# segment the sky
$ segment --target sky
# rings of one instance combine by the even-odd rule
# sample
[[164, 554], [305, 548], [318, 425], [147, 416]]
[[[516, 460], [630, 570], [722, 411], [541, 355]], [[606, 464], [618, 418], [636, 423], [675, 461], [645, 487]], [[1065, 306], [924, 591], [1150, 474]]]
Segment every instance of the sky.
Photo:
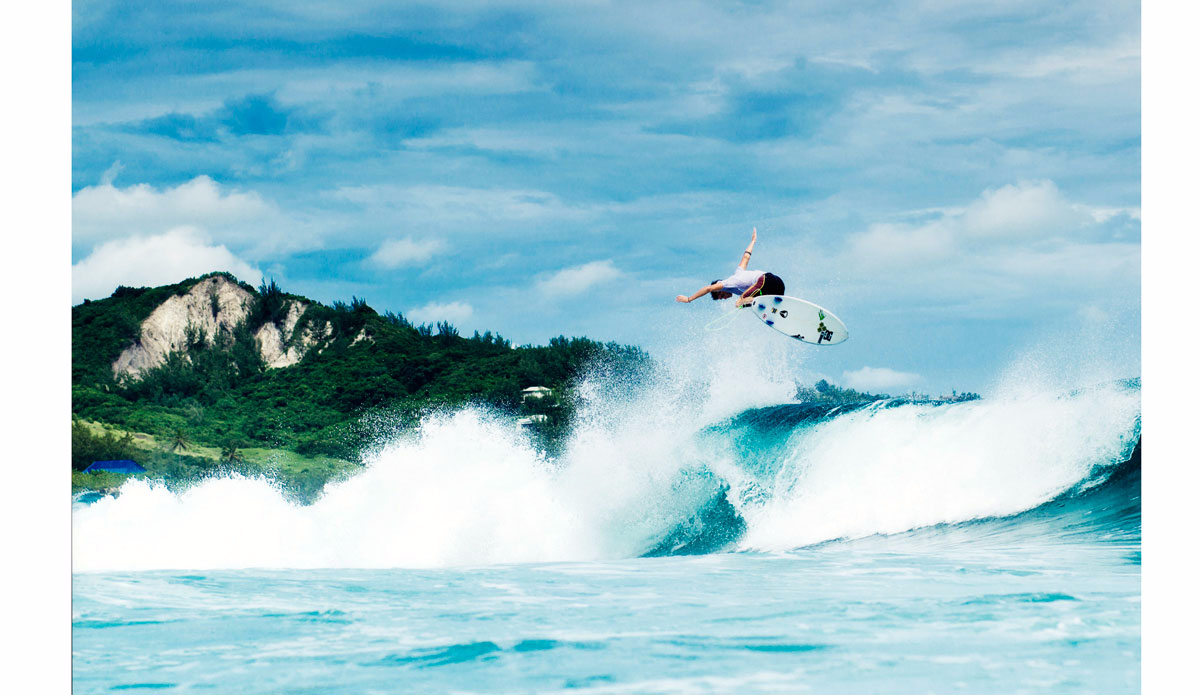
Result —
[[721, 360], [769, 358], [742, 332], [768, 329], [742, 323], [716, 334], [701, 329], [723, 310], [712, 301], [679, 306], [673, 300], [733, 271], [755, 226], [759, 236], [751, 267], [781, 275], [791, 294], [827, 307], [849, 325], [851, 340], [829, 349], [781, 341], [802, 356], [804, 375], [875, 392], [988, 391], [1013, 371], [1077, 369], [1085, 361], [1109, 378], [1141, 375], [1141, 6], [1135, 2], [809, 2], [457, 2], [453, 3], [111, 2], [82, 0], [72, 7], [72, 302], [108, 296], [117, 285], [161, 285], [225, 269], [252, 284], [271, 277], [287, 291], [328, 302], [356, 297], [419, 322], [449, 321], [465, 333], [492, 330], [522, 345], [563, 334], [641, 345], [656, 355], [689, 348]]

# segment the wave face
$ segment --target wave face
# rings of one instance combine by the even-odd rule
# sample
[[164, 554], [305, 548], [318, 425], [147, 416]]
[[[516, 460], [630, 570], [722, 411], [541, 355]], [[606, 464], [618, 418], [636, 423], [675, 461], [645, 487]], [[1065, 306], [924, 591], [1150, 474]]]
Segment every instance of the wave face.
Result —
[[[1140, 393], [1132, 387], [1115, 385], [1062, 396], [1041, 393], [999, 402], [979, 401], [947, 405], [883, 402], [843, 414], [836, 413], [792, 426], [773, 456], [754, 457], [748, 450], [742, 457], [744, 477], [732, 485], [730, 500], [747, 524], [738, 546], [745, 549], [784, 550], [827, 540], [897, 533], [922, 527], [1021, 514], [1068, 494], [1077, 494], [1106, 480], [1119, 465], [1130, 460], [1140, 437]], [[785, 406], [760, 416], [764, 419], [795, 418], [808, 410], [802, 406]], [[754, 442], [759, 424], [744, 426], [746, 440]]]
[[365, 459], [366, 469], [354, 478], [328, 486], [322, 497], [309, 507], [290, 503], [269, 481], [236, 477], [213, 478], [180, 493], [132, 479], [114, 496], [73, 507], [75, 570], [428, 567], [603, 559], [727, 551], [786, 551], [827, 542], [947, 526], [978, 530], [997, 523], [1051, 533], [1140, 540], [1140, 384], [1136, 379], [1067, 392], [1030, 392], [965, 403], [935, 404], [891, 400], [845, 408], [787, 402], [791, 384], [766, 374], [759, 382], [679, 379], [660, 375], [636, 386], [598, 375], [582, 384], [578, 424], [559, 458], [549, 459], [532, 446], [508, 420], [474, 408], [427, 417], [415, 434], [388, 442]]

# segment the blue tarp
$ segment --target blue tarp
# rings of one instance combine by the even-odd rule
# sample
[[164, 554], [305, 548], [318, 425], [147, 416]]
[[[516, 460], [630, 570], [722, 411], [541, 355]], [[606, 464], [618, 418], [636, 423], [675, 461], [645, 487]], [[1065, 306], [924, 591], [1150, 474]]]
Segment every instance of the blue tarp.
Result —
[[84, 472], [106, 471], [125, 474], [143, 473], [147, 471], [133, 460], [110, 460], [108, 461], [98, 461], [94, 462], [86, 468]]

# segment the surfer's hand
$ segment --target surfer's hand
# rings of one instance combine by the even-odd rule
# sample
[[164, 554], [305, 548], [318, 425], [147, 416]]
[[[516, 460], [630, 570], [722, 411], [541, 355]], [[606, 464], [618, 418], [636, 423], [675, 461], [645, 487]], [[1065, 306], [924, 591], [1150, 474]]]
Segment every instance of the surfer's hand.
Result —
[[757, 236], [757, 232], [756, 227], [752, 227], [752, 243], [756, 242]]
[[690, 301], [691, 300], [687, 297], [683, 295], [676, 295], [678, 296], [674, 299], [678, 302], [685, 303], [689, 303]]

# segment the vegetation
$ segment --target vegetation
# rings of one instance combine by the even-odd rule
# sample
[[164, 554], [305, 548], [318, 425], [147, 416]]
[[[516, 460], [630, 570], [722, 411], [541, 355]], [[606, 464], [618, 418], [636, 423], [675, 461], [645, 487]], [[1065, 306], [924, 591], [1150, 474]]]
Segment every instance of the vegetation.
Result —
[[133, 459], [138, 451], [131, 434], [123, 433], [119, 436], [110, 430], [97, 433], [80, 420], [72, 420], [72, 470], [82, 471], [95, 461]]
[[72, 494], [90, 491], [107, 493], [118, 489], [130, 476], [124, 474], [102, 471], [86, 473], [75, 471], [72, 474]]
[[[159, 288], [120, 288], [109, 298], [73, 307], [73, 413], [75, 417], [154, 439], [154, 449], [134, 450], [131, 435], [82, 433], [73, 442], [73, 465], [77, 469], [101, 458], [131, 458], [164, 478], [186, 479], [215, 469], [258, 470], [254, 450], [277, 452], [275, 456], [315, 463], [287, 468], [284, 482], [302, 496], [351, 464], [363, 449], [382, 436], [415, 426], [421, 415], [433, 409], [478, 404], [517, 416], [541, 407], [546, 418], [530, 428], [546, 448], [553, 448], [574, 414], [569, 396], [555, 402], [522, 404], [521, 389], [538, 384], [567, 394], [574, 380], [591, 364], [632, 374], [648, 366], [648, 357], [640, 348], [559, 336], [544, 346], [519, 346], [491, 332], [465, 337], [451, 324], [415, 325], [396, 313], [379, 314], [360, 298], [325, 306], [282, 291], [272, 279], [256, 288], [239, 284], [255, 298], [245, 321], [212, 337], [189, 327], [186, 350], [170, 354], [165, 362], [134, 379], [113, 377], [112, 365], [122, 351], [139, 339], [140, 324], [168, 297], [184, 294], [210, 275]], [[290, 299], [308, 304], [290, 335], [283, 336], [287, 347], [304, 334], [326, 336], [294, 366], [270, 370], [264, 363], [253, 335], [268, 321], [279, 325], [286, 318]]]
[[943, 397], [943, 400], [954, 402], [961, 402], [981, 399], [980, 393], [968, 392], [959, 393], [953, 390], [951, 396], [948, 398]]
[[[94, 435], [102, 438], [108, 433], [132, 443], [123, 458], [131, 458], [147, 469], [144, 477], [161, 482], [173, 489], [181, 489], [215, 473], [232, 472], [274, 480], [291, 499], [306, 503], [315, 500], [326, 483], [352, 474], [360, 468], [358, 463], [322, 456], [308, 457], [286, 450], [256, 447], [238, 448], [235, 442], [222, 447], [193, 446], [186, 454], [170, 451], [171, 440], [158, 438], [146, 433], [113, 432], [111, 427], [98, 423], [76, 420], [72, 426], [91, 431]], [[116, 490], [130, 476], [109, 472], [85, 473], [75, 470], [72, 475], [72, 492]]]
[[[115, 473], [87, 474], [80, 472], [95, 460], [133, 459], [147, 469], [146, 476], [182, 486], [217, 472], [232, 471], [272, 478], [297, 500], [313, 500], [327, 481], [353, 473], [365, 448], [382, 439], [414, 427], [425, 412], [474, 404], [528, 420], [527, 430], [545, 451], [555, 453], [574, 417], [573, 383], [586, 370], [605, 370], [611, 378], [635, 381], [649, 368], [649, 358], [640, 348], [560, 336], [543, 346], [518, 346], [491, 332], [464, 337], [452, 324], [416, 325], [397, 313], [379, 314], [360, 298], [325, 306], [285, 292], [271, 279], [256, 288], [240, 283], [254, 300], [241, 324], [206, 337], [198, 326], [186, 329], [186, 350], [170, 354], [163, 363], [134, 379], [113, 377], [112, 365], [122, 351], [140, 339], [140, 325], [162, 301], [189, 291], [210, 275], [159, 288], [119, 288], [109, 298], [73, 307], [72, 465], [74, 489], [112, 489], [125, 478]], [[308, 335], [322, 338], [296, 365], [272, 370], [265, 365], [254, 336], [268, 321], [283, 329], [296, 300], [306, 307], [285, 339], [285, 349]], [[797, 398], [808, 402], [853, 403], [888, 397], [837, 387], [822, 379], [811, 388], [799, 388]], [[535, 385], [553, 388], [553, 397], [522, 399], [522, 389]], [[975, 394], [953, 395], [957, 400], [979, 397]]]
[[829, 383], [826, 379], [820, 379], [813, 388], [801, 387], [797, 389], [796, 399], [805, 402], [839, 404], [846, 404], [873, 401], [891, 397], [886, 394], [873, 394], [857, 391], [851, 388], [842, 388]]
[[[841, 388], [822, 379], [811, 388], [803, 387], [798, 388], [796, 395], [797, 399], [804, 402], [838, 404], [848, 404], [874, 401], [891, 398], [889, 394], [873, 394], [857, 391], [851, 388]], [[952, 395], [933, 399], [923, 395], [909, 394], [901, 396], [907, 399], [917, 401], [933, 400], [939, 402], [960, 402], [981, 399], [980, 394], [969, 392], [959, 393], [953, 390]]]
[[[153, 310], [172, 296], [185, 294], [204, 279], [218, 274], [236, 282], [234, 277], [226, 273], [216, 273], [189, 279], [177, 284], [153, 288], [135, 288], [119, 286], [108, 299], [97, 301], [86, 300], [72, 308], [72, 375], [74, 384], [87, 383], [103, 384], [112, 381], [111, 366], [120, 354], [132, 341], [140, 338], [140, 326]], [[245, 289], [253, 289], [244, 283], [238, 283]]]

